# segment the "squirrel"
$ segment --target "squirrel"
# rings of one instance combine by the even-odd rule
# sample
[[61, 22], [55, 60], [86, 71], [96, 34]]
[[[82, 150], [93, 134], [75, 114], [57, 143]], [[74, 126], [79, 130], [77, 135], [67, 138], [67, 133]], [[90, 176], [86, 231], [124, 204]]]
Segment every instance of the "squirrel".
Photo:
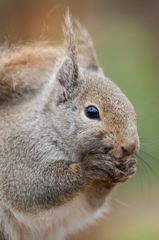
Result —
[[64, 42], [63, 46], [53, 46], [49, 43], [37, 42], [20, 46], [15, 46], [8, 49], [1, 47], [0, 76], [0, 240], [61, 240], [66, 239], [67, 235], [71, 234], [93, 222], [105, 212], [109, 211], [109, 197], [112, 190], [117, 185], [124, 182], [136, 172], [136, 160], [130, 157], [139, 151], [140, 146], [137, 128], [136, 114], [133, 106], [128, 99], [116, 85], [104, 75], [97, 58], [92, 39], [86, 29], [77, 22], [74, 31], [73, 20], [67, 11], [63, 28]]

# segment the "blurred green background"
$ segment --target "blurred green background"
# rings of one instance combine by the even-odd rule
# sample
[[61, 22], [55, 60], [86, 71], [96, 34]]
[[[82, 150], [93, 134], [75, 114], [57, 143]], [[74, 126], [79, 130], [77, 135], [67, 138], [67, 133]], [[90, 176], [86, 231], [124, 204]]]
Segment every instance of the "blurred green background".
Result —
[[82, 0], [78, 1], [32, 0], [0, 0], [0, 42], [3, 43], [7, 37], [8, 42], [27, 41], [38, 39], [40, 35], [44, 35], [56, 42], [60, 42], [62, 30], [61, 25], [63, 20], [63, 16], [68, 5], [73, 17], [80, 19], [81, 23], [86, 26], [92, 36], [100, 63], [105, 72], [105, 75], [116, 83], [128, 97], [133, 104], [136, 110], [138, 118], [138, 129], [141, 140], [141, 149], [139, 156], [143, 159], [138, 159], [137, 172], [128, 182], [117, 188], [113, 194], [111, 203], [112, 211], [106, 215], [104, 219], [98, 220], [96, 225], [91, 226], [80, 232], [75, 236], [71, 236], [67, 239], [78, 240], [84, 240], [88, 239], [95, 240], [159, 240], [159, 126], [159, 31], [159, 0]]

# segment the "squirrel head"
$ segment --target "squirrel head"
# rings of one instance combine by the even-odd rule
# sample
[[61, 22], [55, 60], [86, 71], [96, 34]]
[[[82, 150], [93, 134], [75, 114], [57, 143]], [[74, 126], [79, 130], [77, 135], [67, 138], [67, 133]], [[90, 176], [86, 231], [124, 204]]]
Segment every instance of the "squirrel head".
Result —
[[56, 70], [53, 76], [49, 99], [46, 105], [50, 112], [53, 125], [55, 126], [61, 137], [63, 142], [66, 142], [69, 146], [73, 158], [78, 161], [82, 160], [82, 157], [89, 151], [96, 152], [107, 153], [112, 157], [119, 159], [127, 158], [138, 152], [140, 146], [136, 123], [136, 114], [132, 105], [125, 95], [122, 92], [114, 83], [104, 76], [104, 74], [99, 65], [92, 41], [87, 31], [78, 22], [78, 35], [82, 44], [80, 45], [78, 50], [83, 52], [85, 60], [84, 62], [80, 63], [77, 58], [77, 52], [76, 39], [69, 14], [67, 13], [65, 20], [64, 32], [65, 54], [59, 61], [57, 65]]

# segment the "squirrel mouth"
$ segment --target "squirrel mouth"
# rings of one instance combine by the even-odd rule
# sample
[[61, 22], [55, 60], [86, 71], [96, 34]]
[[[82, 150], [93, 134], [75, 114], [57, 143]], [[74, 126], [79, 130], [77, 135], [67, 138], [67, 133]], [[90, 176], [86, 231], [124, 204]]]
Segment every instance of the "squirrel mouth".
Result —
[[114, 148], [112, 147], [103, 147], [105, 148], [94, 149], [90, 151], [89, 150], [89, 154], [104, 154], [108, 157], [106, 157], [107, 160], [114, 159], [121, 161], [123, 160], [123, 161], [127, 160], [131, 158], [133, 154], [129, 155], [126, 155], [122, 157], [116, 157], [112, 155], [114, 154], [110, 154], [109, 151], [110, 150]]

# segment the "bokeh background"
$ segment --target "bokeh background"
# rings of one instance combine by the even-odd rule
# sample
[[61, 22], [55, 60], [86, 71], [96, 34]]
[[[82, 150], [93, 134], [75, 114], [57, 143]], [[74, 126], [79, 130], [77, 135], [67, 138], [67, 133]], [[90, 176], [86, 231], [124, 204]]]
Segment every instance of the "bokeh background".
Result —
[[99, 61], [107, 76], [117, 84], [128, 97], [135, 107], [138, 117], [138, 129], [141, 140], [141, 149], [139, 156], [136, 175], [123, 185], [118, 187], [113, 194], [111, 203], [112, 211], [94, 225], [86, 228], [75, 236], [71, 236], [67, 239], [74, 240], [144, 240], [159, 240], [159, 109], [159, 4], [159, 0], [79, 0], [81, 1], [69, 0], [0, 0], [0, 43], [4, 43], [8, 44], [16, 42], [24, 42], [36, 40], [45, 37], [59, 43], [61, 39], [62, 30], [61, 25], [67, 6], [74, 17], [80, 19], [81, 23], [86, 26], [93, 38]]

